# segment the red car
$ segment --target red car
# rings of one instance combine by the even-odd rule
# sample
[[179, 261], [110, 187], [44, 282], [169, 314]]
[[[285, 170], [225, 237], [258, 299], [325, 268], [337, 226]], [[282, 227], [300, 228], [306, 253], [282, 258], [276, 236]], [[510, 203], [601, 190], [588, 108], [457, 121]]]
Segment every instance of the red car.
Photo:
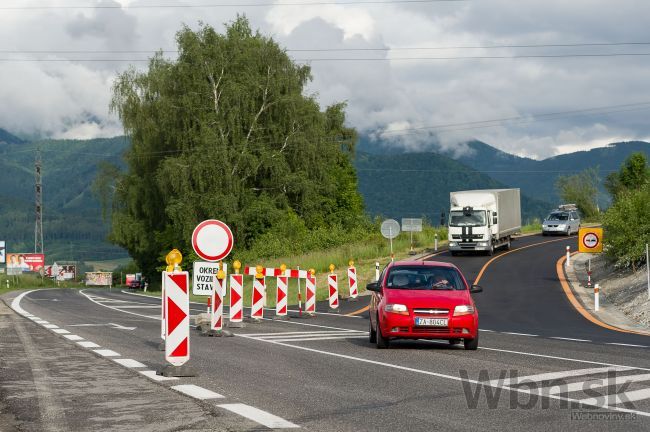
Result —
[[446, 339], [452, 344], [458, 344], [462, 338], [466, 350], [477, 350], [479, 337], [478, 322], [478, 312], [470, 294], [483, 291], [479, 285], [470, 286], [456, 266], [449, 263], [425, 261], [402, 261], [389, 264], [383, 271], [378, 281], [367, 285], [368, 291], [373, 291], [370, 306], [370, 323], [369, 338], [371, 343], [376, 343], [378, 348], [388, 348], [391, 339]]

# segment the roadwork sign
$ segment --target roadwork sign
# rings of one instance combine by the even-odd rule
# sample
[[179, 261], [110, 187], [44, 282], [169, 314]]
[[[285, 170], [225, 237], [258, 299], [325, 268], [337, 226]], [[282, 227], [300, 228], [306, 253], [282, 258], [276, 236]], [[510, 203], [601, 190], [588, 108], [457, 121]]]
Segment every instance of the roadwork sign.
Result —
[[579, 252], [584, 253], [602, 253], [603, 249], [603, 228], [580, 228], [578, 237], [579, 247]]
[[197, 255], [206, 261], [213, 262], [219, 261], [225, 258], [231, 251], [233, 247], [233, 236], [229, 227], [224, 223], [218, 220], [212, 219], [204, 221], [197, 225], [193, 232], [192, 239], [192, 246]]
[[[213, 285], [217, 276], [219, 269], [219, 263], [196, 261], [193, 265], [193, 287], [192, 291], [194, 295], [211, 296], [212, 294]], [[223, 263], [223, 268], [224, 272], [227, 272], [227, 265]], [[221, 292], [222, 296], [225, 296], [225, 292]]]

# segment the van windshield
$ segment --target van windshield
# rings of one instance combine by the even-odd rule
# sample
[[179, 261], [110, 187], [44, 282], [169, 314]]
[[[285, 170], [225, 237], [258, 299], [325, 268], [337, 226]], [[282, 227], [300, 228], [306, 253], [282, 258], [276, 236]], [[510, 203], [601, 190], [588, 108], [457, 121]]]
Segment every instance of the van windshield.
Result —
[[456, 227], [471, 226], [486, 226], [486, 221], [485, 210], [474, 210], [466, 214], [462, 211], [450, 211], [450, 226]]
[[396, 266], [391, 268], [387, 277], [386, 287], [390, 289], [417, 290], [465, 290], [466, 288], [457, 270], [453, 268], [445, 267], [411, 266]]

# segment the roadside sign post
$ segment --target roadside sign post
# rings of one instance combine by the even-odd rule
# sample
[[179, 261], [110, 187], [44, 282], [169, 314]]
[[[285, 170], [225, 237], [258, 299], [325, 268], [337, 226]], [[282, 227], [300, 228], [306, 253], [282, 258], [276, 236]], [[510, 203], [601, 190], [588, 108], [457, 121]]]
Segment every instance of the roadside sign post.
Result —
[[402, 218], [402, 223], [401, 227], [402, 231], [406, 232], [410, 232], [410, 249], [409, 254], [414, 256], [415, 252], [413, 249], [413, 232], [422, 232], [422, 218]]
[[437, 252], [438, 250], [438, 235], [439, 234], [435, 233], [434, 240], [434, 251]]
[[566, 248], [566, 266], [569, 267], [571, 266], [570, 255], [570, 246], [567, 245]]
[[[580, 228], [578, 238], [578, 252], [591, 254], [596, 253], [602, 253], [603, 249], [603, 228]], [[597, 282], [594, 286], [594, 311], [599, 311], [600, 302], [599, 301], [599, 295], [600, 287]], [[591, 257], [589, 257], [587, 265], [587, 274], [588, 274], [587, 289], [591, 288]]]
[[377, 281], [379, 280], [380, 272], [380, 266], [379, 262], [376, 262], [375, 265], [375, 281]]
[[228, 226], [220, 220], [208, 219], [198, 224], [195, 228], [192, 235], [192, 246], [197, 255], [208, 262], [194, 262], [194, 278], [193, 293], [197, 295], [211, 295], [210, 322], [209, 329], [202, 331], [202, 336], [234, 336], [231, 332], [223, 330], [223, 298], [226, 292], [227, 276], [227, 268], [221, 261], [231, 253], [234, 243], [232, 232]]
[[381, 231], [382, 235], [390, 241], [390, 247], [391, 261], [394, 257], [393, 250], [393, 245], [392, 240], [398, 236], [400, 232], [400, 224], [396, 220], [392, 219], [387, 219], [382, 223], [381, 227]]
[[595, 284], [594, 289], [594, 309], [595, 311], [599, 311], [599, 284]]

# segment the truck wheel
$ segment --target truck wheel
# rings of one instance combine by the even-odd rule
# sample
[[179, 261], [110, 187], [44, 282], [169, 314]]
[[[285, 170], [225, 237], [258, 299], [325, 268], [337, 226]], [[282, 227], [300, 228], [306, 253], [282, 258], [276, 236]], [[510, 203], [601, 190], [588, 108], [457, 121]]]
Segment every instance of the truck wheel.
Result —
[[491, 243], [490, 246], [489, 250], [488, 248], [487, 255], [489, 256], [493, 256], [494, 254], [494, 247]]

